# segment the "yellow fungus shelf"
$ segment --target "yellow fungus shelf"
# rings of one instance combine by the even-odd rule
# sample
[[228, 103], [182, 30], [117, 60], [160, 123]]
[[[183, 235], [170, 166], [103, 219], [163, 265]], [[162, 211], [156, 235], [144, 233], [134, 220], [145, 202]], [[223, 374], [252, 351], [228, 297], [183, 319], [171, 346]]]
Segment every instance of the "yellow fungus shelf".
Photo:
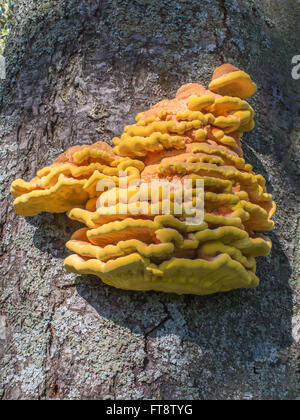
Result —
[[[16, 198], [14, 204], [17, 213], [24, 216], [32, 216], [41, 212], [66, 213], [69, 218], [81, 222], [85, 227], [75, 232], [65, 246], [73, 253], [65, 261], [65, 268], [70, 272], [96, 275], [105, 283], [121, 289], [142, 291], [153, 290], [171, 293], [204, 295], [219, 292], [227, 292], [234, 289], [256, 287], [259, 283], [256, 273], [256, 258], [270, 254], [272, 242], [259, 231], [271, 231], [275, 225], [272, 219], [277, 207], [266, 188], [266, 180], [243, 158], [242, 141], [243, 134], [254, 129], [254, 110], [244, 99], [254, 94], [257, 88], [249, 75], [230, 64], [225, 64], [215, 70], [208, 90], [203, 86], [193, 83], [182, 86], [174, 99], [161, 101], [148, 110], [137, 115], [135, 124], [126, 126], [120, 138], [113, 138], [113, 148], [103, 142], [73, 147], [60, 156], [53, 164], [38, 171], [36, 177], [29, 182], [19, 179], [13, 182], [11, 192]], [[203, 220], [194, 224], [190, 223], [188, 209], [199, 200], [198, 181], [203, 182]], [[166, 200], [162, 186], [151, 190], [152, 182], [164, 180], [176, 182], [182, 188], [172, 191]], [[190, 201], [183, 204], [180, 214], [176, 205], [189, 192]], [[169, 204], [169, 214], [162, 214], [166, 204]], [[99, 182], [107, 186], [99, 189]], [[187, 179], [191, 186], [186, 188]]]

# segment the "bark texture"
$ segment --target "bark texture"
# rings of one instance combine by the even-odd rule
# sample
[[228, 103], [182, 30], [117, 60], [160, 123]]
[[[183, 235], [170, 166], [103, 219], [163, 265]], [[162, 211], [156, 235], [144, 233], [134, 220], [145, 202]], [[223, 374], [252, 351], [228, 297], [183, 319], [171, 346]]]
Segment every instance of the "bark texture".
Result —
[[[1, 296], [0, 329], [0, 354], [1, 360], [0, 399], [296, 399], [299, 395], [299, 361], [300, 315], [299, 311], [300, 235], [299, 219], [300, 157], [299, 81], [292, 80], [291, 58], [297, 54], [299, 0], [279, 0], [102, 0], [19, 0], [16, 5], [14, 26], [6, 47], [7, 78], [1, 85], [0, 153], [1, 237], [0, 260]], [[244, 137], [243, 145], [247, 160], [265, 177], [278, 205], [275, 231], [272, 235], [274, 247], [271, 257], [259, 259], [258, 268], [261, 284], [257, 289], [203, 297], [127, 292], [110, 288], [92, 276], [78, 277], [64, 272], [63, 259], [67, 254], [64, 244], [78, 226], [64, 215], [43, 214], [32, 218], [21, 218], [14, 213], [8, 185], [17, 177], [30, 179], [38, 169], [50, 163], [60, 153], [72, 145], [110, 139], [121, 133], [123, 126], [133, 121], [135, 114], [164, 97], [173, 95], [184, 82], [207, 83], [214, 68], [227, 61], [248, 71], [259, 86], [259, 92], [251, 102], [257, 112], [257, 127], [253, 133]]]

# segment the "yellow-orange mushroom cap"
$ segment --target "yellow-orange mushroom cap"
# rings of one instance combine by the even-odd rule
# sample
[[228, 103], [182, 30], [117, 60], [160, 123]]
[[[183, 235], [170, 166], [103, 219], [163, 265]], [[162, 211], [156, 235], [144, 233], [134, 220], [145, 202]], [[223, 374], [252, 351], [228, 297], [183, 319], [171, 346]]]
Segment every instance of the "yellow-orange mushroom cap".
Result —
[[250, 76], [246, 72], [242, 71], [230, 64], [223, 64], [214, 71], [213, 75], [212, 80], [209, 86], [210, 91], [223, 95], [233, 96], [234, 97], [245, 98], [249, 97], [255, 94], [257, 90], [256, 84], [252, 81]]
[[[200, 84], [192, 83], [182, 86], [173, 99], [165, 99], [137, 115], [135, 124], [126, 126], [120, 138], [113, 138], [114, 149], [102, 141], [91, 145], [75, 146], [65, 152], [51, 165], [41, 169], [32, 181], [15, 180], [10, 191], [16, 198], [14, 205], [20, 215], [35, 215], [42, 211], [66, 212], [69, 218], [83, 223], [86, 227], [75, 232], [66, 246], [74, 254], [65, 259], [65, 267], [70, 272], [96, 275], [105, 283], [118, 288], [132, 290], [152, 290], [182, 294], [195, 294], [202, 295], [258, 286], [259, 280], [256, 275], [256, 257], [269, 255], [272, 247], [272, 241], [256, 231], [271, 231], [275, 225], [271, 219], [277, 208], [266, 188], [266, 180], [244, 159], [241, 139], [244, 133], [254, 128], [254, 110], [243, 98], [253, 95], [257, 88], [248, 74], [229, 64], [216, 68], [208, 90]], [[188, 205], [196, 203], [198, 197], [203, 205], [203, 218], [191, 225], [187, 216]], [[152, 181], [175, 181], [180, 188], [172, 190], [166, 198], [160, 185], [151, 190]], [[106, 191], [98, 187], [101, 180], [111, 184]], [[183, 198], [181, 214], [175, 209], [175, 204]], [[197, 189], [199, 179], [204, 187], [204, 192]], [[161, 210], [169, 207], [168, 215]], [[157, 208], [152, 214], [152, 204]]]

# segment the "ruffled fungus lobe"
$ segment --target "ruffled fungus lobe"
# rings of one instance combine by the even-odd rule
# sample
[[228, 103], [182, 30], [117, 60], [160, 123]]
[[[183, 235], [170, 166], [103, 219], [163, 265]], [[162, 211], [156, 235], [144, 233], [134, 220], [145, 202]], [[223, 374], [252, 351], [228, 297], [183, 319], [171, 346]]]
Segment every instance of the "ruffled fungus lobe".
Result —
[[[65, 268], [71, 272], [96, 275], [106, 283], [118, 288], [132, 290], [153, 290], [183, 294], [191, 293], [200, 295], [258, 286], [259, 280], [256, 275], [256, 257], [269, 255], [272, 245], [271, 240], [256, 231], [271, 231], [274, 225], [271, 219], [277, 208], [266, 188], [266, 180], [260, 175], [254, 173], [253, 167], [244, 161], [241, 140], [244, 133], [254, 129], [254, 110], [243, 98], [253, 95], [257, 89], [249, 75], [227, 63], [215, 70], [209, 90], [198, 84], [189, 84], [181, 87], [174, 99], [161, 101], [150, 109], [137, 115], [136, 124], [125, 127], [122, 137], [114, 139], [114, 150], [104, 143], [72, 148], [55, 161], [53, 165], [43, 169], [29, 184], [19, 179], [12, 184], [12, 192], [16, 196], [15, 207], [18, 214], [33, 215], [41, 211], [66, 212], [70, 218], [82, 222], [86, 227], [74, 233], [67, 246], [74, 254], [65, 259]], [[174, 203], [179, 194], [173, 192], [170, 197], [170, 214], [152, 214], [149, 203], [155, 201], [161, 211], [164, 199], [160, 189], [154, 197], [150, 186], [151, 180], [175, 180], [183, 184], [185, 180], [192, 180], [192, 201], [196, 199], [197, 193], [195, 186], [197, 180], [204, 181], [204, 219], [202, 223], [192, 225], [188, 223], [185, 208], [179, 216], [174, 210]], [[141, 194], [133, 206], [127, 202], [143, 187], [130, 188], [121, 181], [125, 170], [127, 181], [142, 181], [147, 190], [147, 195]], [[97, 185], [100, 180], [112, 180], [115, 186], [105, 191], [98, 191]], [[110, 204], [114, 196], [116, 202]]]

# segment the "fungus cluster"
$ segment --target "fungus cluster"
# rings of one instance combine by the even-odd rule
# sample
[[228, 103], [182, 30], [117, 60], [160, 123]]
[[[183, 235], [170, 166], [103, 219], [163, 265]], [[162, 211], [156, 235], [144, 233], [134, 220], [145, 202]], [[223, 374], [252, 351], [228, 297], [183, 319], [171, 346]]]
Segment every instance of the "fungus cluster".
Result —
[[[254, 128], [254, 110], [244, 99], [256, 93], [256, 87], [249, 75], [227, 63], [215, 70], [208, 90], [197, 84], [188, 84], [180, 87], [175, 99], [161, 101], [150, 109], [137, 115], [135, 124], [125, 127], [122, 137], [113, 139], [114, 149], [101, 141], [93, 145], [75, 146], [59, 157], [52, 165], [41, 170], [33, 180], [28, 183], [17, 179], [12, 185], [12, 192], [16, 199], [13, 206], [20, 215], [30, 216], [43, 212], [66, 212], [69, 218], [82, 222], [86, 227], [76, 231], [66, 246], [74, 253], [65, 260], [65, 268], [71, 272], [96, 275], [106, 283], [118, 288], [132, 290], [153, 290], [183, 294], [208, 294], [258, 286], [259, 280], [256, 275], [256, 257], [269, 255], [272, 245], [271, 241], [258, 231], [271, 231], [274, 225], [271, 219], [277, 207], [266, 190], [266, 182], [263, 176], [255, 174], [251, 165], [244, 161], [241, 143], [241, 136]], [[196, 180], [202, 180], [204, 184], [204, 217], [202, 223], [190, 224], [184, 211], [178, 215], [174, 210], [175, 192], [171, 197], [170, 214], [153, 214], [149, 209], [153, 191], [144, 196], [140, 193], [133, 212], [127, 198], [135, 194], [141, 182], [147, 186], [154, 180], [163, 180], [183, 182], [191, 179], [193, 201], [197, 198]], [[163, 203], [163, 196], [159, 190], [156, 198], [159, 210]], [[99, 181], [106, 183], [108, 189], [98, 189]], [[128, 187], [131, 181], [136, 182], [136, 188]], [[111, 205], [112, 196], [116, 201]], [[115, 187], [109, 187], [111, 181]]]

